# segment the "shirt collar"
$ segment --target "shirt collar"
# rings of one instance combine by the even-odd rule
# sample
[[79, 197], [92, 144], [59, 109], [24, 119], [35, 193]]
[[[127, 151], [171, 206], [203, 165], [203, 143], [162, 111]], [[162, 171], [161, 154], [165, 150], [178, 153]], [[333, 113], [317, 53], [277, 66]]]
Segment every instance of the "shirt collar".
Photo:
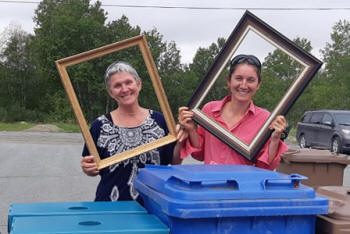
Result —
[[[216, 105], [212, 108], [212, 112], [215, 117], [216, 117], [220, 116], [221, 110], [222, 110], [224, 105], [231, 100], [231, 96], [225, 96], [223, 99], [219, 100], [218, 105]], [[253, 101], [250, 102], [246, 115], [248, 113], [252, 113], [254, 116], [256, 113], [256, 107], [253, 103]]]

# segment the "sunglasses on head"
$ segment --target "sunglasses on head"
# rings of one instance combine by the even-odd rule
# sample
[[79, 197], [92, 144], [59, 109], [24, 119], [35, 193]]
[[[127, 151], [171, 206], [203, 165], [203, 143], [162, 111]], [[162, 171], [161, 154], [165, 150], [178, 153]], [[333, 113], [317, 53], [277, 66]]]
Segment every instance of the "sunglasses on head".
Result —
[[258, 58], [253, 55], [249, 55], [241, 54], [236, 56], [231, 60], [230, 65], [230, 71], [238, 64], [246, 63], [257, 67], [260, 71], [261, 67], [261, 64]]

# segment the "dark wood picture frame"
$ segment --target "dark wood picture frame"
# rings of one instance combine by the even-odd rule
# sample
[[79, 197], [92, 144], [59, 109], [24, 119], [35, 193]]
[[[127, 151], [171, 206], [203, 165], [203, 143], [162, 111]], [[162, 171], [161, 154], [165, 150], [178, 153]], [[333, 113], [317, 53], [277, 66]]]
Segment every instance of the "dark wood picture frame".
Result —
[[[217, 56], [200, 84], [190, 99], [188, 106], [194, 113], [194, 121], [196, 122], [218, 138], [238, 152], [250, 161], [255, 161], [255, 158], [272, 133], [269, 126], [277, 115], [286, 115], [292, 106], [314, 76], [321, 66], [322, 62], [304, 50], [299, 47], [293, 42], [263, 21], [250, 12], [246, 11], [233, 31], [227, 40], [224, 46]], [[206, 95], [220, 75], [247, 34], [251, 30], [274, 46], [281, 50], [300, 63], [304, 69], [301, 71], [299, 76], [295, 79], [276, 106], [267, 120], [249, 145], [243, 142], [222, 126], [207, 116], [201, 111], [200, 106]]]

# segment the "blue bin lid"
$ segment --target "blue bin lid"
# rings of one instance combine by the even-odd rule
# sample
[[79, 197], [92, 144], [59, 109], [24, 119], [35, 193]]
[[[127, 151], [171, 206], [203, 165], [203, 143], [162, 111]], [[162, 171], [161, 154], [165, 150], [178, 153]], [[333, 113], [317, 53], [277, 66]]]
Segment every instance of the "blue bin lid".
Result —
[[54, 234], [52, 233], [61, 234], [109, 234], [114, 233], [133, 234], [137, 233], [164, 234], [169, 233], [169, 228], [159, 220], [156, 216], [145, 213], [132, 214], [131, 212], [126, 214], [97, 214], [81, 215], [59, 216], [40, 216], [18, 217], [14, 218], [11, 234], [40, 234]]
[[117, 214], [148, 213], [138, 202], [134, 201], [121, 201], [115, 202], [107, 201], [91, 202], [87, 201], [85, 202], [45, 202], [23, 203], [14, 203], [10, 205], [8, 213], [8, 233], [10, 233], [12, 222], [15, 217], [42, 216], [67, 216], [72, 215], [95, 214]]
[[87, 214], [110, 213], [145, 213], [147, 212], [138, 202], [134, 201], [121, 201], [117, 202], [105, 201], [94, 202], [88, 201], [82, 202], [44, 202], [22, 203], [14, 203], [10, 205], [8, 213], [9, 216], [38, 216], [61, 215]]
[[135, 181], [135, 187], [143, 197], [149, 198], [160, 206], [163, 212], [169, 215], [185, 217], [234, 216], [260, 215], [277, 214], [281, 215], [292, 214], [314, 214], [327, 213], [328, 207], [328, 200], [325, 198], [316, 197], [314, 189], [301, 184], [300, 181], [307, 178], [297, 174], [288, 175], [277, 172], [244, 165], [188, 165], [160, 166], [148, 165], [140, 170]]
[[165, 166], [147, 165], [146, 168], [140, 170], [137, 177], [138, 180], [154, 190], [164, 194], [170, 197], [178, 198], [180, 197], [185, 200], [206, 200], [229, 199], [263, 199], [298, 198], [311, 198], [315, 197], [314, 189], [300, 184], [301, 180], [306, 179], [306, 177], [296, 174], [288, 175], [251, 166], [239, 165], [185, 165]]

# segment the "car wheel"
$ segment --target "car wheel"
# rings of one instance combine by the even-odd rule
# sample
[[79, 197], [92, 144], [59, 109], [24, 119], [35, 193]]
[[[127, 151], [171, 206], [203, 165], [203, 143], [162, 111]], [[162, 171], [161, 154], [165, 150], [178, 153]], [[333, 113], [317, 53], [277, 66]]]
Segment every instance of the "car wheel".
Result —
[[339, 137], [334, 137], [331, 142], [331, 144], [330, 151], [337, 154], [340, 153], [340, 141]]
[[301, 136], [300, 134], [299, 140], [299, 144], [300, 148], [306, 148], [307, 146], [306, 140], [304, 134], [302, 134]]

